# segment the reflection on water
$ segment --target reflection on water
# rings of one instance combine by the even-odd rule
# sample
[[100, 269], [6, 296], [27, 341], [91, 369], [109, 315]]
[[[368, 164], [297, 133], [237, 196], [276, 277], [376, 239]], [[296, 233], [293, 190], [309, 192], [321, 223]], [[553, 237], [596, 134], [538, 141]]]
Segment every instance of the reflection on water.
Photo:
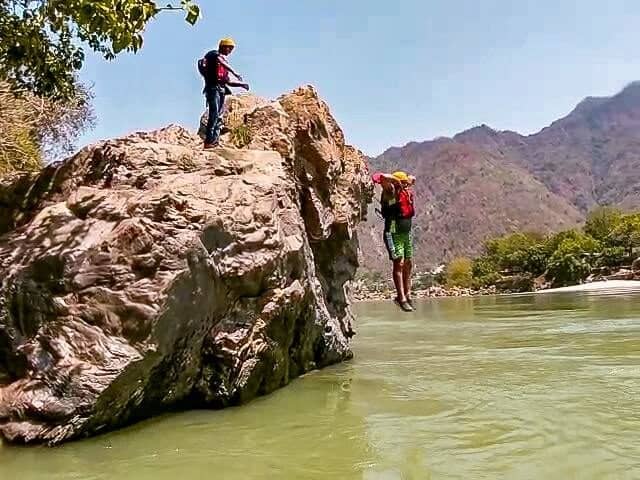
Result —
[[39, 479], [266, 479], [542, 479], [640, 479], [640, 411], [635, 404], [640, 396], [640, 300], [629, 293], [612, 296], [575, 294], [430, 300], [422, 303], [414, 314], [400, 314], [392, 304], [370, 304], [357, 306], [358, 324], [354, 362], [310, 374], [285, 389], [240, 408], [216, 412], [192, 412], [155, 419], [113, 434], [56, 448], [0, 449], [0, 478]]

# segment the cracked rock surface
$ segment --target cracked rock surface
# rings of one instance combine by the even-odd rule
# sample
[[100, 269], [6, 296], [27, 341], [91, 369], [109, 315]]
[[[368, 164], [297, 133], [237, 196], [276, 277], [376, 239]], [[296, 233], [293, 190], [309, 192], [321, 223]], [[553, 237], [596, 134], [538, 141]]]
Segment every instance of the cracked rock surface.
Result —
[[218, 408], [242, 403], [283, 386], [302, 373], [351, 358], [352, 317], [344, 290], [356, 271], [358, 243], [354, 227], [364, 216], [372, 194], [363, 154], [346, 144], [338, 124], [312, 87], [303, 87], [272, 102], [241, 99], [233, 107], [249, 133], [246, 148], [225, 148], [203, 151], [199, 137], [177, 126], [103, 142], [37, 174], [0, 178], [0, 436], [9, 442], [54, 444], [117, 428], [164, 411], [194, 407]]

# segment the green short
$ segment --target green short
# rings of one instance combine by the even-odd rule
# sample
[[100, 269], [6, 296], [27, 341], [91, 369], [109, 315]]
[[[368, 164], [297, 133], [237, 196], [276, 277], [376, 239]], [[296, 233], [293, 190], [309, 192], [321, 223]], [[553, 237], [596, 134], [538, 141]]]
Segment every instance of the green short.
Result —
[[400, 233], [384, 232], [384, 241], [390, 260], [394, 261], [397, 260], [411, 259], [413, 256], [413, 238], [411, 232], [398, 232]]

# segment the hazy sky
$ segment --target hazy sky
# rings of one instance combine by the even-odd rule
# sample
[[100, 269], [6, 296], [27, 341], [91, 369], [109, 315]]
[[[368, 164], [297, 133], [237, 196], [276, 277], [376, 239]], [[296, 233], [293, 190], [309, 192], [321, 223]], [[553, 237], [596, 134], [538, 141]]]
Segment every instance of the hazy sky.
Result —
[[175, 122], [194, 129], [205, 105], [195, 61], [216, 44], [221, 36], [233, 35], [239, 45], [230, 60], [259, 95], [271, 98], [306, 82], [316, 86], [345, 130], [348, 141], [370, 154], [378, 154], [388, 147], [455, 133], [481, 123], [530, 134], [569, 112], [586, 95], [612, 95], [631, 81], [640, 79], [640, 0], [244, 0], [236, 2], [200, 0], [204, 17], [194, 28], [187, 25], [179, 14], [164, 13], [147, 28], [144, 49], [136, 55], [125, 54], [111, 63], [90, 55], [81, 77], [94, 85], [98, 127], [83, 138], [83, 143]]

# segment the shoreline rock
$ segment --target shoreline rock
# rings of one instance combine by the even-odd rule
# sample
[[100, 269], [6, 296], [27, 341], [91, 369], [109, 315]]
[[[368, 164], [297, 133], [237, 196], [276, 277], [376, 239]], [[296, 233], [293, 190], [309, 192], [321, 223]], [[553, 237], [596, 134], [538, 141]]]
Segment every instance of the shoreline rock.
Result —
[[358, 267], [356, 225], [365, 215], [372, 191], [363, 154], [345, 144], [343, 133], [312, 87], [303, 87], [274, 101], [248, 105], [242, 116], [251, 138], [249, 149], [222, 148], [204, 152], [199, 137], [176, 125], [89, 146], [70, 159], [44, 169], [40, 174], [0, 179], [0, 275], [0, 436], [9, 442], [56, 444], [114, 429], [165, 411], [194, 407], [217, 408], [241, 404], [283, 386], [305, 372], [350, 358], [353, 321], [345, 288]]
[[[427, 298], [464, 297], [490, 296], [506, 292], [498, 292], [494, 286], [483, 289], [477, 290], [469, 288], [459, 288], [457, 287], [447, 288], [439, 286], [435, 286], [424, 289], [418, 289], [413, 291], [413, 297], [418, 299]], [[350, 296], [354, 302], [382, 301], [391, 300], [395, 297], [395, 290], [371, 291], [360, 290], [350, 292]]]
[[[640, 276], [635, 272], [625, 269], [619, 271], [605, 276], [590, 276], [585, 282], [565, 287], [554, 288], [548, 283], [543, 284], [537, 283], [535, 288], [528, 290], [515, 289], [513, 290], [498, 288], [494, 285], [481, 289], [434, 286], [423, 289], [414, 290], [413, 294], [414, 298], [470, 297], [532, 293], [542, 293], [550, 291], [560, 291], [564, 289], [568, 291], [577, 287], [585, 287], [574, 291], [587, 290], [589, 284], [601, 284], [605, 285], [609, 282], [628, 282], [630, 286], [640, 281]], [[361, 284], [356, 284], [351, 289], [350, 298], [355, 302], [386, 301], [395, 298], [395, 291], [391, 289], [379, 290], [369, 290]]]

